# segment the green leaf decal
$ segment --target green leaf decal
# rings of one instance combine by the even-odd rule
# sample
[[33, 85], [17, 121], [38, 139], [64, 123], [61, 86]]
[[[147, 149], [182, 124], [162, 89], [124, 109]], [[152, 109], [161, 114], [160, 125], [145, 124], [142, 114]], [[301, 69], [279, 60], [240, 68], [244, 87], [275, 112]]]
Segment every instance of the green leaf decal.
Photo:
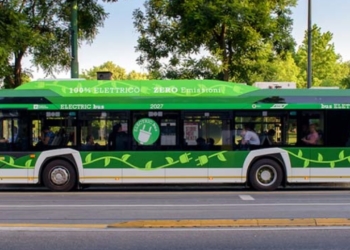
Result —
[[131, 155], [127, 154], [125, 154], [121, 157], [122, 161], [126, 162]]
[[220, 161], [226, 161], [226, 160], [225, 156], [221, 153], [217, 155], [217, 156]]
[[110, 163], [110, 159], [111, 158], [107, 157], [105, 159], [105, 165], [103, 166], [107, 167]]
[[92, 162], [91, 161], [92, 155], [92, 153], [89, 153], [85, 158], [85, 162], [88, 163]]
[[30, 159], [25, 162], [25, 166], [28, 168], [32, 166], [31, 165], [32, 160]]
[[335, 163], [334, 162], [330, 162], [330, 167], [333, 168], [335, 167]]
[[344, 150], [342, 150], [339, 154], [339, 159], [344, 159]]
[[11, 157], [9, 157], [9, 165], [14, 165], [14, 159]]
[[300, 149], [298, 152], [298, 157], [302, 157], [303, 155], [302, 151]]
[[66, 93], [66, 87], [62, 87], [61, 90], [62, 93]]
[[308, 167], [309, 165], [309, 160], [305, 160], [304, 163], [304, 168]]
[[321, 162], [323, 161], [323, 157], [322, 154], [318, 153], [318, 161]]
[[226, 92], [226, 88], [223, 84], [223, 86], [221, 86], [221, 92], [224, 93]]
[[152, 161], [148, 161], [145, 166], [145, 169], [151, 169], [152, 167]]
[[167, 157], [165, 158], [168, 163], [171, 164], [174, 162], [173, 158], [169, 157]]

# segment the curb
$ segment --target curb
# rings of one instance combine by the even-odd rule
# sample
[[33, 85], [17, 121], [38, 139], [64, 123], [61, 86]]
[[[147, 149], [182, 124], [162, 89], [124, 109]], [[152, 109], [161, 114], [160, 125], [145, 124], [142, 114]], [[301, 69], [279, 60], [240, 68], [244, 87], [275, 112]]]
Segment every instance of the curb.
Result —
[[332, 226], [350, 226], [350, 218], [298, 218], [294, 219], [255, 219], [219, 220], [147, 220], [133, 221], [121, 222], [107, 225], [107, 228], [179, 228], [210, 227], [309, 227]]

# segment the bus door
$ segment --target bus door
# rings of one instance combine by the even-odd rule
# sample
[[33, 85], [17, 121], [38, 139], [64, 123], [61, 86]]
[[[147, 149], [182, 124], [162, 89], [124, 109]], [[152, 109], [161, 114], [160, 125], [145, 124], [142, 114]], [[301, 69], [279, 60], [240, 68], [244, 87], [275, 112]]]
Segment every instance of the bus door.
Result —
[[[179, 150], [180, 140], [179, 131], [179, 112], [175, 111], [164, 111], [152, 110], [150, 111], [139, 111], [133, 112], [133, 118], [131, 126], [132, 142], [132, 146], [140, 160], [140, 168], [155, 169], [150, 171], [143, 171], [141, 175], [147, 177], [142, 179], [143, 182], [148, 182], [161, 183], [165, 181], [165, 168], [157, 168], [155, 167], [165, 165], [167, 157], [170, 157], [171, 151]], [[136, 175], [140, 175], [140, 172], [134, 169], [124, 169], [123, 176], [127, 175], [129, 178], [124, 178], [125, 182], [132, 182], [136, 181], [132, 177]], [[154, 159], [151, 161], [147, 159]]]
[[0, 115], [0, 183], [29, 183], [28, 180], [29, 172], [34, 173], [34, 161], [30, 157], [28, 152], [28, 140], [29, 136], [27, 114], [26, 110], [0, 110]]
[[315, 143], [305, 143], [300, 148], [299, 159], [303, 161], [303, 169], [309, 169], [310, 177], [310, 182], [321, 182], [330, 177], [332, 170], [331, 162], [328, 162], [339, 155], [334, 156], [330, 150], [324, 147], [324, 111], [302, 111], [300, 118], [301, 126], [300, 137], [305, 137], [309, 139], [316, 136], [313, 136], [313, 133], [317, 135], [317, 139]]

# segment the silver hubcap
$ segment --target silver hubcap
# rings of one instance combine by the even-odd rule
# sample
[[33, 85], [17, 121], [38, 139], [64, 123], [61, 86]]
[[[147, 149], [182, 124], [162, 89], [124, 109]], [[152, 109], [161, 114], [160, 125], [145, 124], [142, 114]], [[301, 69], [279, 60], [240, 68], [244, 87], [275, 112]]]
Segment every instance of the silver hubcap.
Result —
[[51, 171], [50, 178], [53, 184], [58, 185], [62, 185], [66, 184], [69, 180], [70, 178], [69, 171], [65, 168], [62, 166], [57, 166]]
[[258, 178], [256, 178], [260, 185], [265, 186], [269, 186], [276, 182], [277, 176], [277, 171], [272, 166], [268, 165], [262, 165], [264, 166], [259, 166], [261, 167], [257, 170], [256, 177]]

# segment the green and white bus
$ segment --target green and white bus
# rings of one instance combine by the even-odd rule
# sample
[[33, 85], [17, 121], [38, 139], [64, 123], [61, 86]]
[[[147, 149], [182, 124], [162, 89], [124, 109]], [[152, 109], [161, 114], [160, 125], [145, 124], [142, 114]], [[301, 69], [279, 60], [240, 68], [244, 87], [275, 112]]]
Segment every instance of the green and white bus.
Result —
[[[293, 183], [350, 182], [350, 90], [322, 89], [261, 89], [240, 84], [210, 80], [180, 80], [106, 81], [68, 80], [41, 80], [24, 84], [15, 90], [0, 90], [0, 184], [41, 184], [54, 191], [69, 191], [80, 186], [95, 184], [194, 183], [241, 183], [259, 190], [268, 191]], [[248, 141], [242, 134], [245, 124], [249, 124], [250, 130], [260, 138], [258, 145], [241, 144]], [[317, 137], [317, 143], [305, 144], [309, 127]]]

